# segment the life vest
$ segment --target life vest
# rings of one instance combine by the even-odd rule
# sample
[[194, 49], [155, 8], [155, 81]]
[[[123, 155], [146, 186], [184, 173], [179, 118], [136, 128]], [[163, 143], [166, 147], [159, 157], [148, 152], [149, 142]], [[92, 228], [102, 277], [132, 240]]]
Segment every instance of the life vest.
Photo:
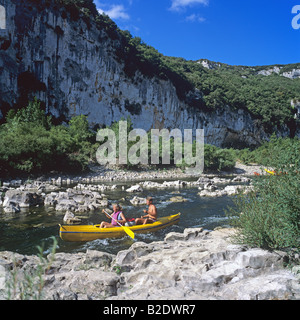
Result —
[[121, 215], [122, 211], [118, 211], [120, 212], [114, 212], [112, 215], [112, 219], [113, 217], [112, 221], [112, 225], [114, 226], [118, 226], [120, 225], [116, 222], [119, 220], [121, 220]]

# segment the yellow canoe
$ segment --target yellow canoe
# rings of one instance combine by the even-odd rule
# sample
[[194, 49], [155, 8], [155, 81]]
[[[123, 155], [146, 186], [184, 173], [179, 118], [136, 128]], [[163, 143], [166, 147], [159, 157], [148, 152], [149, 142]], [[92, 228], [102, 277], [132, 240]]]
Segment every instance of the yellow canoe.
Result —
[[[94, 240], [98, 239], [115, 238], [121, 238], [127, 235], [123, 228], [119, 227], [111, 228], [101, 228], [100, 230], [100, 225], [60, 225], [59, 235], [62, 240], [72, 242], [85, 242]], [[146, 233], [153, 232], [160, 230], [173, 225], [179, 222], [180, 217], [181, 213], [173, 215], [166, 217], [159, 218], [156, 222], [152, 224], [142, 225], [136, 225], [127, 228], [136, 234]]]
[[266, 172], [272, 175], [275, 175], [277, 173], [274, 171], [272, 171], [265, 169]]

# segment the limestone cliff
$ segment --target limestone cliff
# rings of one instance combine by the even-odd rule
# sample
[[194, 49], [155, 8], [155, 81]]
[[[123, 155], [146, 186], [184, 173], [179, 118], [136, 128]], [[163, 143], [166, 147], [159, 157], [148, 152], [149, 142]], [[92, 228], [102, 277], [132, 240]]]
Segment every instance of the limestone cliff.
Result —
[[[51, 1], [0, 0], [0, 4], [6, 9], [6, 29], [0, 32], [0, 118], [11, 108], [24, 104], [35, 96], [45, 103], [46, 111], [62, 121], [75, 115], [86, 114], [92, 126], [109, 125], [123, 117], [131, 116], [134, 127], [148, 130], [152, 128], [168, 128], [191, 129], [204, 128], [206, 142], [219, 146], [234, 145], [256, 145], [268, 138], [268, 134], [257, 123], [245, 109], [236, 110], [229, 106], [221, 107], [213, 111], [193, 107], [189, 101], [202, 99], [201, 93], [194, 89], [183, 98], [179, 97], [175, 86], [170, 80], [146, 76], [138, 69], [131, 78], [124, 72], [124, 63], [116, 54], [121, 44], [118, 38], [112, 39], [105, 29], [99, 29], [94, 22], [83, 18], [84, 14], [79, 14], [78, 19], [71, 19], [68, 12]], [[281, 135], [289, 135], [289, 129], [282, 129]], [[41, 9], [41, 3], [45, 3], [45, 7]]]

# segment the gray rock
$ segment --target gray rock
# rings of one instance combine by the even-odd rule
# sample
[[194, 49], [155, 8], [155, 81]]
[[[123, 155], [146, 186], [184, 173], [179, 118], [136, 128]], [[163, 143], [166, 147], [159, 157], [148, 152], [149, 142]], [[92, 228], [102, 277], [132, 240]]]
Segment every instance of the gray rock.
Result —
[[201, 177], [197, 180], [197, 184], [203, 184], [203, 185], [208, 183], [211, 182], [211, 179], [210, 179], [206, 177]]
[[210, 190], [203, 190], [198, 193], [198, 195], [201, 197], [220, 197], [228, 195], [226, 194], [228, 193], [224, 190], [208, 191]]
[[134, 198], [130, 200], [130, 203], [134, 205], [146, 205], [146, 198], [143, 198], [135, 196]]
[[211, 191], [215, 191], [219, 188], [212, 183], [210, 182], [205, 184], [204, 185], [204, 190], [207, 190], [213, 192]]
[[[45, 299], [71, 300], [104, 299], [116, 300], [140, 299], [171, 300], [175, 299], [237, 300], [300, 299], [300, 285], [295, 273], [283, 268], [283, 262], [286, 254], [282, 252], [270, 252], [255, 248], [250, 249], [244, 246], [235, 245], [230, 242], [232, 237], [235, 233], [235, 229], [219, 229], [211, 232], [201, 229], [186, 229], [183, 233], [171, 233], [166, 236], [164, 241], [148, 243], [136, 242], [129, 249], [121, 251], [116, 255], [90, 250], [85, 253], [57, 253], [47, 273], [44, 277], [45, 282], [44, 295]], [[0, 298], [1, 296], [1, 285], [13, 261], [17, 262], [18, 273], [33, 270], [40, 261], [36, 256], [25, 256], [8, 252], [0, 252]]]
[[250, 178], [242, 176], [237, 176], [231, 180], [233, 181], [231, 182], [239, 182], [248, 183], [252, 180]]
[[181, 196], [175, 196], [173, 197], [172, 197], [168, 200], [166, 201], [171, 202], [187, 202], [189, 201]]
[[12, 204], [13, 204], [17, 207], [23, 208], [27, 208], [43, 204], [43, 199], [41, 195], [36, 193], [32, 193], [27, 191], [16, 190], [12, 189], [6, 192], [5, 195], [3, 202], [3, 208], [8, 207]]
[[12, 202], [10, 202], [10, 203], [6, 205], [3, 209], [4, 212], [7, 213], [16, 213], [20, 212], [20, 207], [19, 205]]
[[72, 224], [81, 222], [81, 219], [75, 216], [71, 211], [67, 211], [63, 219], [64, 223], [68, 224]]
[[135, 185], [131, 187], [126, 190], [126, 192], [132, 193], [139, 192], [143, 192], [143, 190], [141, 186], [139, 185]]

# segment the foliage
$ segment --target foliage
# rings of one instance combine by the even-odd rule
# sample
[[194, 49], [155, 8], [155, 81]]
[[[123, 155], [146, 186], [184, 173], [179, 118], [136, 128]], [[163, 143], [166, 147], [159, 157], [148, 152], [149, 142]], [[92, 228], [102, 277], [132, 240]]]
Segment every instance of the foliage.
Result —
[[52, 126], [50, 118], [45, 116], [44, 112], [40, 108], [40, 104], [36, 100], [29, 103], [28, 107], [21, 109], [15, 114], [9, 112], [7, 123], [0, 126], [0, 138], [2, 142], [0, 145], [0, 169], [1, 175], [13, 173], [45, 173], [53, 170], [72, 171], [81, 171], [86, 170], [88, 164], [95, 154], [95, 144], [93, 144], [94, 133], [90, 131], [86, 117], [82, 115], [71, 119], [69, 127], [63, 126]]
[[75, 141], [79, 143], [85, 141], [89, 141], [94, 137], [94, 133], [90, 130], [88, 121], [86, 116], [82, 115], [78, 115], [80, 116], [73, 117], [69, 122], [69, 133]]
[[57, 245], [57, 241], [55, 237], [52, 237], [53, 241], [53, 244], [50, 255], [46, 258], [44, 257], [43, 252], [43, 248], [39, 246], [37, 247], [39, 252], [38, 254], [39, 262], [35, 267], [28, 271], [24, 270], [22, 272], [18, 270], [17, 263], [15, 260], [13, 264], [13, 269], [9, 273], [8, 278], [6, 282], [6, 300], [42, 300], [44, 292], [43, 293], [45, 282], [44, 277], [50, 269], [55, 257], [55, 254]]
[[300, 248], [300, 186], [299, 182], [300, 176], [300, 161], [299, 157], [300, 147], [299, 139], [291, 140], [285, 140], [284, 144], [280, 144], [283, 140], [279, 139], [273, 141], [270, 146], [268, 151], [272, 151], [267, 161], [276, 171], [277, 175], [260, 176], [255, 178], [254, 185], [254, 191], [249, 195], [239, 195], [235, 200], [235, 206], [229, 209], [227, 213], [230, 220], [231, 225], [237, 228], [238, 232], [234, 239], [238, 242], [255, 247], [269, 248], [272, 249]]
[[219, 171], [232, 169], [235, 166], [236, 160], [234, 153], [231, 150], [227, 149], [222, 149], [212, 145], [205, 145], [204, 154], [204, 164], [205, 170], [217, 170]]
[[[149, 165], [153, 161], [151, 153], [151, 148], [156, 149], [158, 153], [158, 161], [157, 165], [161, 165], [165, 166], [170, 165], [174, 167], [175, 163], [177, 167], [184, 169], [190, 167], [189, 162], [191, 162], [184, 158], [184, 143], [180, 143], [179, 155], [182, 159], [182, 161], [178, 163], [178, 159], [175, 159], [175, 142], [173, 137], [171, 137], [169, 142], [170, 148], [167, 150], [161, 135], [157, 143], [151, 140], [151, 129], [147, 134], [148, 143], [147, 150], [137, 150], [137, 156], [140, 156], [140, 152], [148, 152], [147, 158], [147, 162]], [[219, 171], [232, 169], [236, 162], [236, 155], [234, 150], [227, 149], [223, 149], [210, 145], [204, 145], [204, 160], [205, 170]], [[116, 157], [119, 158], [119, 144], [120, 140], [119, 133], [119, 128], [120, 122], [115, 122], [108, 128], [113, 131], [116, 137]], [[136, 141], [130, 141], [127, 138], [127, 152], [139, 141], [139, 137]], [[131, 120], [128, 117], [127, 122], [127, 137], [133, 129]], [[196, 142], [194, 139], [192, 147], [192, 156], [196, 157]], [[169, 155], [168, 160], [171, 161], [167, 164], [163, 162], [163, 157]], [[126, 168], [129, 169], [133, 167], [128, 158]], [[124, 122], [124, 119], [119, 120]], [[167, 154], [163, 153], [167, 151]]]
[[86, 15], [96, 16], [97, 15], [97, 11], [96, 6], [93, 0], [55, 0], [57, 4], [61, 5], [62, 6], [67, 9], [67, 11], [71, 13], [71, 17], [74, 19], [78, 19], [80, 11], [84, 13]]
[[50, 116], [46, 117], [44, 109], [43, 111], [41, 107], [41, 102], [37, 100], [36, 96], [32, 102], [31, 100], [26, 108], [19, 109], [16, 113], [12, 108], [7, 114], [6, 119], [9, 125], [12, 127], [19, 125], [21, 123], [29, 123], [41, 125], [46, 128], [50, 128], [51, 124], [52, 117]]
[[264, 143], [259, 147], [253, 150], [247, 149], [239, 150], [235, 150], [236, 155], [237, 159], [246, 164], [253, 163], [257, 163], [268, 167], [277, 166], [278, 164], [278, 156], [281, 152], [283, 157], [286, 150], [298, 150], [300, 153], [300, 143], [298, 138], [291, 139], [289, 138], [277, 138], [274, 134], [269, 141]]

